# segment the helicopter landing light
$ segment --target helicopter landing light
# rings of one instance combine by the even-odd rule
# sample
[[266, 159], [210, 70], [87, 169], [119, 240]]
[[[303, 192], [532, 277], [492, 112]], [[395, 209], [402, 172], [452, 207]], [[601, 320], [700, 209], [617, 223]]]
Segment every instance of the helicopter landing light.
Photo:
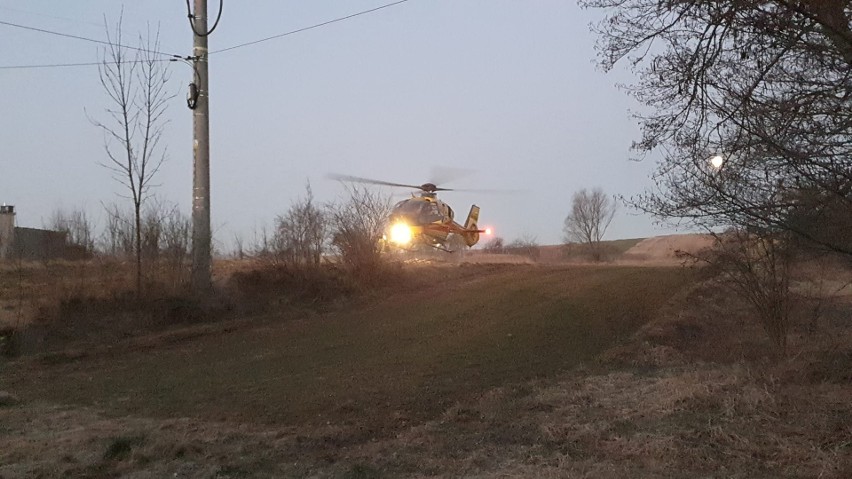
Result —
[[412, 240], [413, 236], [412, 230], [409, 226], [404, 223], [395, 223], [390, 230], [390, 241], [398, 245], [405, 245], [409, 244]]

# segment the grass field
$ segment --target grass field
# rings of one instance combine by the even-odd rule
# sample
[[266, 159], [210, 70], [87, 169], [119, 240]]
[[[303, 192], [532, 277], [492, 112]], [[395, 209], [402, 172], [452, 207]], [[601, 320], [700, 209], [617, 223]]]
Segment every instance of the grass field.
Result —
[[262, 325], [203, 337], [182, 343], [46, 367], [7, 369], [3, 382], [27, 399], [100, 406], [117, 414], [136, 414], [162, 417], [183, 416], [289, 424], [324, 422], [355, 418], [381, 431], [397, 424], [384, 420], [393, 415], [419, 420], [434, 416], [456, 401], [503, 384], [551, 376], [589, 358], [614, 341], [630, 334], [685, 282], [688, 272], [674, 269], [614, 268], [550, 268], [507, 266], [499, 272], [460, 283], [428, 285], [422, 290], [392, 292], [378, 301], [331, 314], [301, 319], [267, 318]]
[[796, 332], [790, 345], [795, 358], [778, 363], [764, 363], [767, 343], [742, 306], [703, 282], [696, 271], [681, 268], [559, 265], [409, 265], [396, 285], [347, 299], [327, 309], [284, 308], [247, 318], [184, 326], [168, 331], [89, 345], [85, 354], [49, 354], [0, 361], [0, 389], [15, 397], [0, 401], [0, 477], [191, 477], [196, 478], [279, 477], [685, 477], [820, 477], [841, 479], [852, 473], [851, 339], [847, 302], [822, 304], [823, 332], [811, 337]]
[[664, 302], [689, 282], [689, 270], [658, 268], [568, 267], [460, 265], [422, 269], [426, 279], [404, 287], [388, 289], [378, 297], [356, 301], [333, 312], [294, 318], [272, 314], [237, 327], [187, 340], [90, 355], [82, 359], [46, 365], [43, 360], [25, 359], [3, 365], [0, 383], [27, 404], [54, 405], [92, 410], [107, 416], [170, 419], [179, 418], [280, 427], [311, 428], [346, 425], [349, 443], [388, 437], [438, 417], [454, 404], [474, 400], [496, 388], [552, 378], [587, 360], [644, 324]]

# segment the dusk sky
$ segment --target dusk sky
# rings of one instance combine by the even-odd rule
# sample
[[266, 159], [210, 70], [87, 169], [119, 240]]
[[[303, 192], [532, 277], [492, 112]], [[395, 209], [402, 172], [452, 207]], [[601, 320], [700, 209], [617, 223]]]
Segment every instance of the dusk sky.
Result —
[[[629, 146], [640, 134], [629, 112], [637, 105], [615, 85], [633, 80], [627, 71], [604, 73], [595, 67], [594, 37], [588, 26], [601, 12], [582, 11], [573, 1], [467, 0], [410, 0], [404, 3], [312, 30], [210, 56], [212, 221], [216, 244], [227, 250], [239, 234], [249, 243], [254, 231], [284, 212], [309, 181], [318, 202], [332, 201], [342, 193], [341, 185], [325, 176], [334, 173], [416, 184], [430, 181], [434, 168], [449, 167], [474, 171], [441, 187], [522, 190], [511, 194], [446, 193], [441, 196], [462, 216], [473, 202], [482, 207], [481, 222], [509, 241], [527, 234], [542, 244], [558, 244], [573, 192], [599, 186], [608, 194], [634, 195], [650, 187], [653, 161], [631, 162]], [[42, 227], [55, 209], [85, 209], [100, 219], [103, 202], [128, 202], [117, 195], [125, 193], [104, 167], [103, 135], [86, 117], [103, 119], [107, 98], [99, 83], [97, 66], [0, 69], [0, 202], [16, 205], [18, 226]], [[383, 5], [391, 0], [226, 1], [221, 22], [209, 39], [211, 51], [287, 32]], [[104, 18], [116, 22], [123, 6], [115, 0], [0, 0], [1, 21], [104, 40]], [[192, 161], [192, 116], [184, 101], [192, 69], [181, 63], [170, 63], [172, 92], [165, 138], [169, 156], [158, 176], [156, 194], [190, 212]], [[0, 67], [97, 62], [101, 54], [98, 44], [0, 25]], [[148, 23], [161, 29], [161, 52], [191, 55], [192, 37], [183, 0], [124, 3], [125, 42], [131, 44]], [[654, 226], [652, 219], [621, 207], [605, 237], [610, 240], [672, 233]], [[209, 0], [210, 16], [215, 16], [219, 2]]]

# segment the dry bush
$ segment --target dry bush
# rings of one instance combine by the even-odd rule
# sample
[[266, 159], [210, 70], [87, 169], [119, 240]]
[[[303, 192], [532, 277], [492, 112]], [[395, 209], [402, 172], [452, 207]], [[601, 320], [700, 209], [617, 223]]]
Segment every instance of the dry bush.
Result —
[[281, 307], [290, 307], [314, 309], [325, 309], [357, 292], [360, 286], [359, 282], [345, 271], [332, 264], [313, 266], [296, 265], [263, 261], [246, 270], [236, 271], [229, 277], [226, 288], [227, 292], [235, 307], [241, 314], [262, 312], [272, 309], [279, 311]]
[[562, 254], [565, 259], [579, 261], [593, 261], [604, 262], [611, 261], [620, 256], [620, 251], [614, 246], [602, 242], [594, 246], [581, 243], [567, 243], [562, 245]]
[[98, 247], [99, 252], [105, 255], [116, 258], [132, 258], [134, 250], [134, 221], [131, 212], [125, 210], [115, 203], [104, 204], [106, 219], [104, 229], [100, 237], [100, 243]]
[[62, 260], [31, 262], [20, 261], [4, 265], [0, 270], [0, 330], [6, 328], [15, 331], [15, 349], [26, 354], [60, 348], [66, 343], [84, 339], [107, 342], [111, 338], [159, 329], [173, 324], [199, 320], [206, 315], [199, 312], [200, 305], [188, 294], [186, 278], [188, 273], [184, 270], [177, 270], [166, 258], [146, 263], [148, 269], [141, 293], [135, 290], [133, 262], [102, 255], [98, 255], [86, 260]]
[[504, 238], [496, 236], [490, 240], [483, 246], [483, 250], [488, 253], [499, 254], [503, 254], [505, 246]]
[[732, 230], [717, 236], [715, 246], [705, 253], [699, 253], [696, 258], [710, 265], [720, 276], [720, 284], [743, 298], [750, 304], [757, 319], [780, 353], [784, 354], [786, 350], [791, 308], [790, 271], [793, 255], [785, 234], [761, 231]]
[[319, 265], [329, 236], [329, 222], [325, 211], [315, 204], [310, 184], [307, 184], [305, 196], [294, 203], [284, 215], [279, 215], [276, 219], [276, 226], [273, 240], [274, 256], [286, 264], [297, 265], [315, 266]]
[[349, 184], [345, 186], [348, 196], [345, 200], [327, 205], [328, 216], [332, 237], [331, 246], [338, 254], [341, 263], [363, 281], [370, 283], [383, 280], [385, 265], [381, 252], [381, 241], [391, 207], [391, 198], [361, 185]]
[[[142, 287], [147, 287], [152, 284], [167, 283], [175, 290], [180, 289], [189, 281], [189, 270], [191, 234], [191, 219], [182, 213], [176, 205], [153, 197], [145, 206], [141, 214], [140, 225], [141, 231]], [[114, 203], [105, 206], [106, 214], [106, 222], [98, 248], [100, 256], [106, 259], [126, 261], [135, 257], [135, 222], [133, 212], [123, 209]]]
[[275, 250], [275, 243], [274, 234], [270, 232], [266, 225], [264, 224], [259, 227], [255, 227], [251, 241], [247, 250], [243, 250], [242, 254], [249, 257], [275, 262], [274, 252]]
[[168, 283], [176, 290], [189, 283], [190, 267], [191, 219], [182, 213], [176, 205], [161, 201], [151, 201], [145, 208], [141, 225], [142, 229], [142, 247], [145, 271], [144, 279], [145, 283]]
[[541, 255], [540, 247], [535, 237], [527, 235], [525, 235], [513, 241], [504, 247], [503, 251], [508, 254], [518, 255], [527, 257], [533, 260], [538, 260]]

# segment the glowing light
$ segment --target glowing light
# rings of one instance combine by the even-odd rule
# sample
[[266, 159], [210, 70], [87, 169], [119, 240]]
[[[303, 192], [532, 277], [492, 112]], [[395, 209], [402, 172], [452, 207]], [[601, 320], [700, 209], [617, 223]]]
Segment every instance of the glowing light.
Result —
[[405, 245], [409, 244], [412, 240], [413, 235], [410, 227], [403, 223], [395, 223], [390, 229], [390, 241], [399, 245]]
[[717, 169], [721, 168], [724, 162], [724, 158], [719, 155], [717, 155], [712, 158], [711, 158], [710, 162], [713, 167]]
[[491, 235], [492, 233], [492, 229], [489, 227], [485, 229], [485, 235]]

